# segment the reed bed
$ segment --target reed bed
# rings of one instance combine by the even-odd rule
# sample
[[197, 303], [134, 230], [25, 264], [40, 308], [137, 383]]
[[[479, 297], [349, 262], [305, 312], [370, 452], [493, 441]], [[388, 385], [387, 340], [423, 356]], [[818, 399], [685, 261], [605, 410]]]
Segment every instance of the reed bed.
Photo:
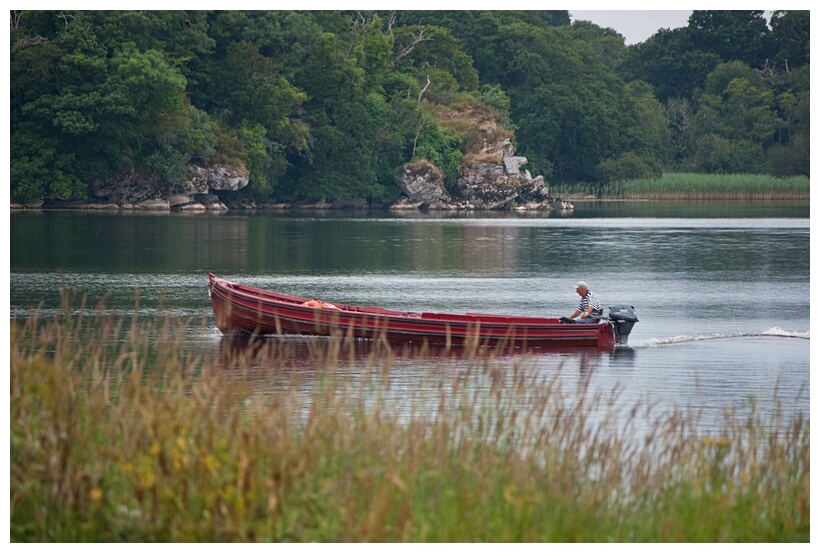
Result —
[[719, 432], [701, 433], [696, 416], [679, 409], [656, 414], [648, 404], [620, 411], [612, 397], [565, 391], [557, 378], [538, 376], [525, 356], [502, 357], [461, 350], [462, 368], [430, 371], [424, 409], [410, 391], [390, 391], [397, 353], [379, 342], [367, 354], [334, 339], [293, 352], [279, 341], [228, 342], [218, 355], [201, 355], [187, 341], [192, 329], [209, 323], [165, 318], [152, 320], [67, 312], [51, 320], [40, 320], [35, 311], [23, 322], [12, 321], [10, 341], [10, 540], [36, 542], [502, 542], [809, 541], [810, 421], [727, 410]]
[[660, 178], [628, 180], [615, 185], [616, 194], [627, 199], [712, 200], [808, 200], [810, 196], [810, 182], [808, 177], [800, 176], [781, 178], [768, 175], [746, 174], [707, 174], [685, 173], [665, 173]]

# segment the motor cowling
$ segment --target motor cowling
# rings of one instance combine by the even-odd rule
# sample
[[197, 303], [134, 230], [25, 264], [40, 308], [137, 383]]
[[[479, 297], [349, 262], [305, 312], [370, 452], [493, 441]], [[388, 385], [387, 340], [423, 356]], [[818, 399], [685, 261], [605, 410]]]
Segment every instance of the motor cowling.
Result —
[[628, 337], [631, 332], [634, 325], [638, 320], [634, 307], [630, 305], [609, 306], [609, 318], [612, 322], [618, 345], [626, 345], [628, 341]]

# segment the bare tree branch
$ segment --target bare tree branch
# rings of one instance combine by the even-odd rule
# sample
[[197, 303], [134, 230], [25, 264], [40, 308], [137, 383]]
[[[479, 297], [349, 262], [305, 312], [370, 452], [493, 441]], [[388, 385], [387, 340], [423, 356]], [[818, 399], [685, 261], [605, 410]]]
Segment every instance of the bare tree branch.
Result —
[[15, 30], [19, 28], [22, 24], [22, 18], [23, 10], [11, 10], [10, 15], [10, 26], [11, 30]]
[[395, 63], [412, 53], [416, 46], [420, 43], [426, 41], [431, 40], [431, 37], [425, 37], [424, 34], [429, 28], [420, 24], [418, 26], [418, 34], [413, 36], [412, 42], [408, 45], [402, 48], [402, 49], [395, 57], [393, 61]]
[[686, 141], [688, 129], [691, 123], [690, 106], [686, 100], [670, 100], [663, 108], [668, 124], [676, 129], [677, 135], [674, 139], [677, 151], [681, 154], [687, 150]]
[[423, 89], [420, 92], [418, 98], [418, 103], [420, 103], [422, 99], [422, 96], [427, 89], [431, 83], [429, 76], [428, 74], [427, 77], [427, 82]]
[[422, 130], [425, 125], [426, 121], [422, 116], [422, 120], [419, 126], [415, 135], [413, 143], [413, 147], [411, 156], [411, 160], [415, 159], [415, 155], [417, 144], [419, 138]]
[[72, 15], [68, 14], [63, 14], [58, 17], [60, 17], [64, 20], [66, 29], [68, 28], [69, 23], [68, 19], [70, 18], [73, 20], [77, 19]]
[[386, 32], [388, 35], [392, 34], [392, 29], [396, 21], [396, 15], [395, 11], [392, 11], [390, 16], [387, 27]]
[[41, 36], [32, 37], [27, 36], [12, 42], [11, 47], [11, 55], [21, 50], [35, 45], [47, 43], [49, 40]]
[[[39, 35], [34, 37], [27, 35], [19, 38], [13, 38], [10, 47], [10, 53], [13, 54], [21, 50], [35, 45], [47, 43], [48, 39]], [[10, 12], [10, 28], [13, 31], [23, 28], [23, 10], [16, 10]]]

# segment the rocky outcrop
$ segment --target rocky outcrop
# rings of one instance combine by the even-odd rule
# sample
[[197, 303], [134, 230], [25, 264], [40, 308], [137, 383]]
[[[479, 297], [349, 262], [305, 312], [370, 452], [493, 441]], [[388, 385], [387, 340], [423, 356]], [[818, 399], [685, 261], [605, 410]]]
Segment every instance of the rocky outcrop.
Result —
[[[528, 163], [525, 157], [517, 156], [509, 134], [499, 133], [494, 125], [481, 126], [482, 144], [461, 159], [462, 174], [450, 189], [446, 188], [443, 172], [431, 162], [424, 160], [404, 164], [395, 176], [395, 182], [404, 197], [389, 207], [396, 210], [530, 210], [551, 209], [549, 191], [542, 176], [533, 177], [521, 168]], [[145, 210], [191, 212], [220, 211], [229, 209], [224, 202], [228, 202], [232, 209], [286, 208], [309, 209], [366, 209], [370, 207], [366, 199], [362, 198], [307, 204], [259, 204], [247, 195], [231, 195], [249, 185], [248, 172], [243, 168], [192, 165], [187, 168], [185, 184], [172, 191], [163, 188], [145, 175], [129, 174], [115, 180], [93, 183], [88, 201], [62, 201], [50, 200], [37, 204], [12, 204], [12, 208]]]
[[542, 176], [532, 177], [528, 171], [521, 171], [521, 167], [527, 163], [527, 158], [514, 155], [514, 145], [507, 138], [501, 142], [486, 144], [481, 152], [467, 155], [462, 158], [462, 174], [453, 190], [449, 192], [445, 189], [442, 171], [427, 161], [405, 164], [396, 176], [396, 183], [405, 196], [393, 205], [391, 209], [471, 209], [488, 210], [521, 209], [528, 210], [551, 209], [549, 191]]
[[166, 211], [170, 209], [170, 204], [167, 199], [159, 198], [154, 199], [149, 199], [137, 204], [133, 204], [123, 203], [122, 206], [125, 209], [133, 209], [137, 210], [141, 209], [146, 210], [159, 210]]
[[396, 209], [443, 208], [450, 203], [451, 199], [445, 188], [443, 172], [427, 160], [423, 160], [416, 162], [408, 163], [403, 166], [395, 177], [396, 184], [405, 196], [391, 208]]
[[11, 209], [41, 209], [44, 203], [44, 200], [40, 199], [29, 202], [11, 202]]
[[89, 199], [85, 201], [69, 201], [51, 200], [41, 201], [36, 204], [12, 204], [11, 208], [76, 209], [100, 210], [105, 209], [177, 211], [221, 211], [229, 209], [214, 192], [221, 191], [235, 192], [247, 186], [249, 182], [248, 172], [243, 167], [231, 168], [220, 166], [203, 167], [196, 165], [188, 165], [185, 183], [177, 191], [169, 192], [148, 176], [134, 173], [110, 180], [94, 182], [89, 191]]
[[238, 169], [219, 166], [205, 167], [189, 165], [186, 178], [186, 188], [185, 192], [191, 194], [205, 194], [211, 191], [230, 191], [235, 192], [242, 189], [248, 185], [249, 181], [249, 177], [248, 172], [244, 168]]

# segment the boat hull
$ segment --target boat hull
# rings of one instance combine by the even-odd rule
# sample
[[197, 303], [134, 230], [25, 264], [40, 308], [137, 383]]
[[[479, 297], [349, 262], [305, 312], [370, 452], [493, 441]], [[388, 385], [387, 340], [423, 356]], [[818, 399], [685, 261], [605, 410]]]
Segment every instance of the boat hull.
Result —
[[209, 291], [217, 327], [225, 334], [240, 332], [267, 335], [293, 335], [338, 336], [365, 339], [386, 339], [390, 341], [422, 343], [449, 346], [497, 346], [521, 348], [561, 348], [588, 347], [602, 349], [613, 349], [618, 341], [612, 323], [605, 319], [596, 324], [565, 324], [556, 318], [528, 317], [475, 313], [455, 314], [404, 312], [381, 308], [333, 304], [263, 290], [225, 280], [209, 274]]

